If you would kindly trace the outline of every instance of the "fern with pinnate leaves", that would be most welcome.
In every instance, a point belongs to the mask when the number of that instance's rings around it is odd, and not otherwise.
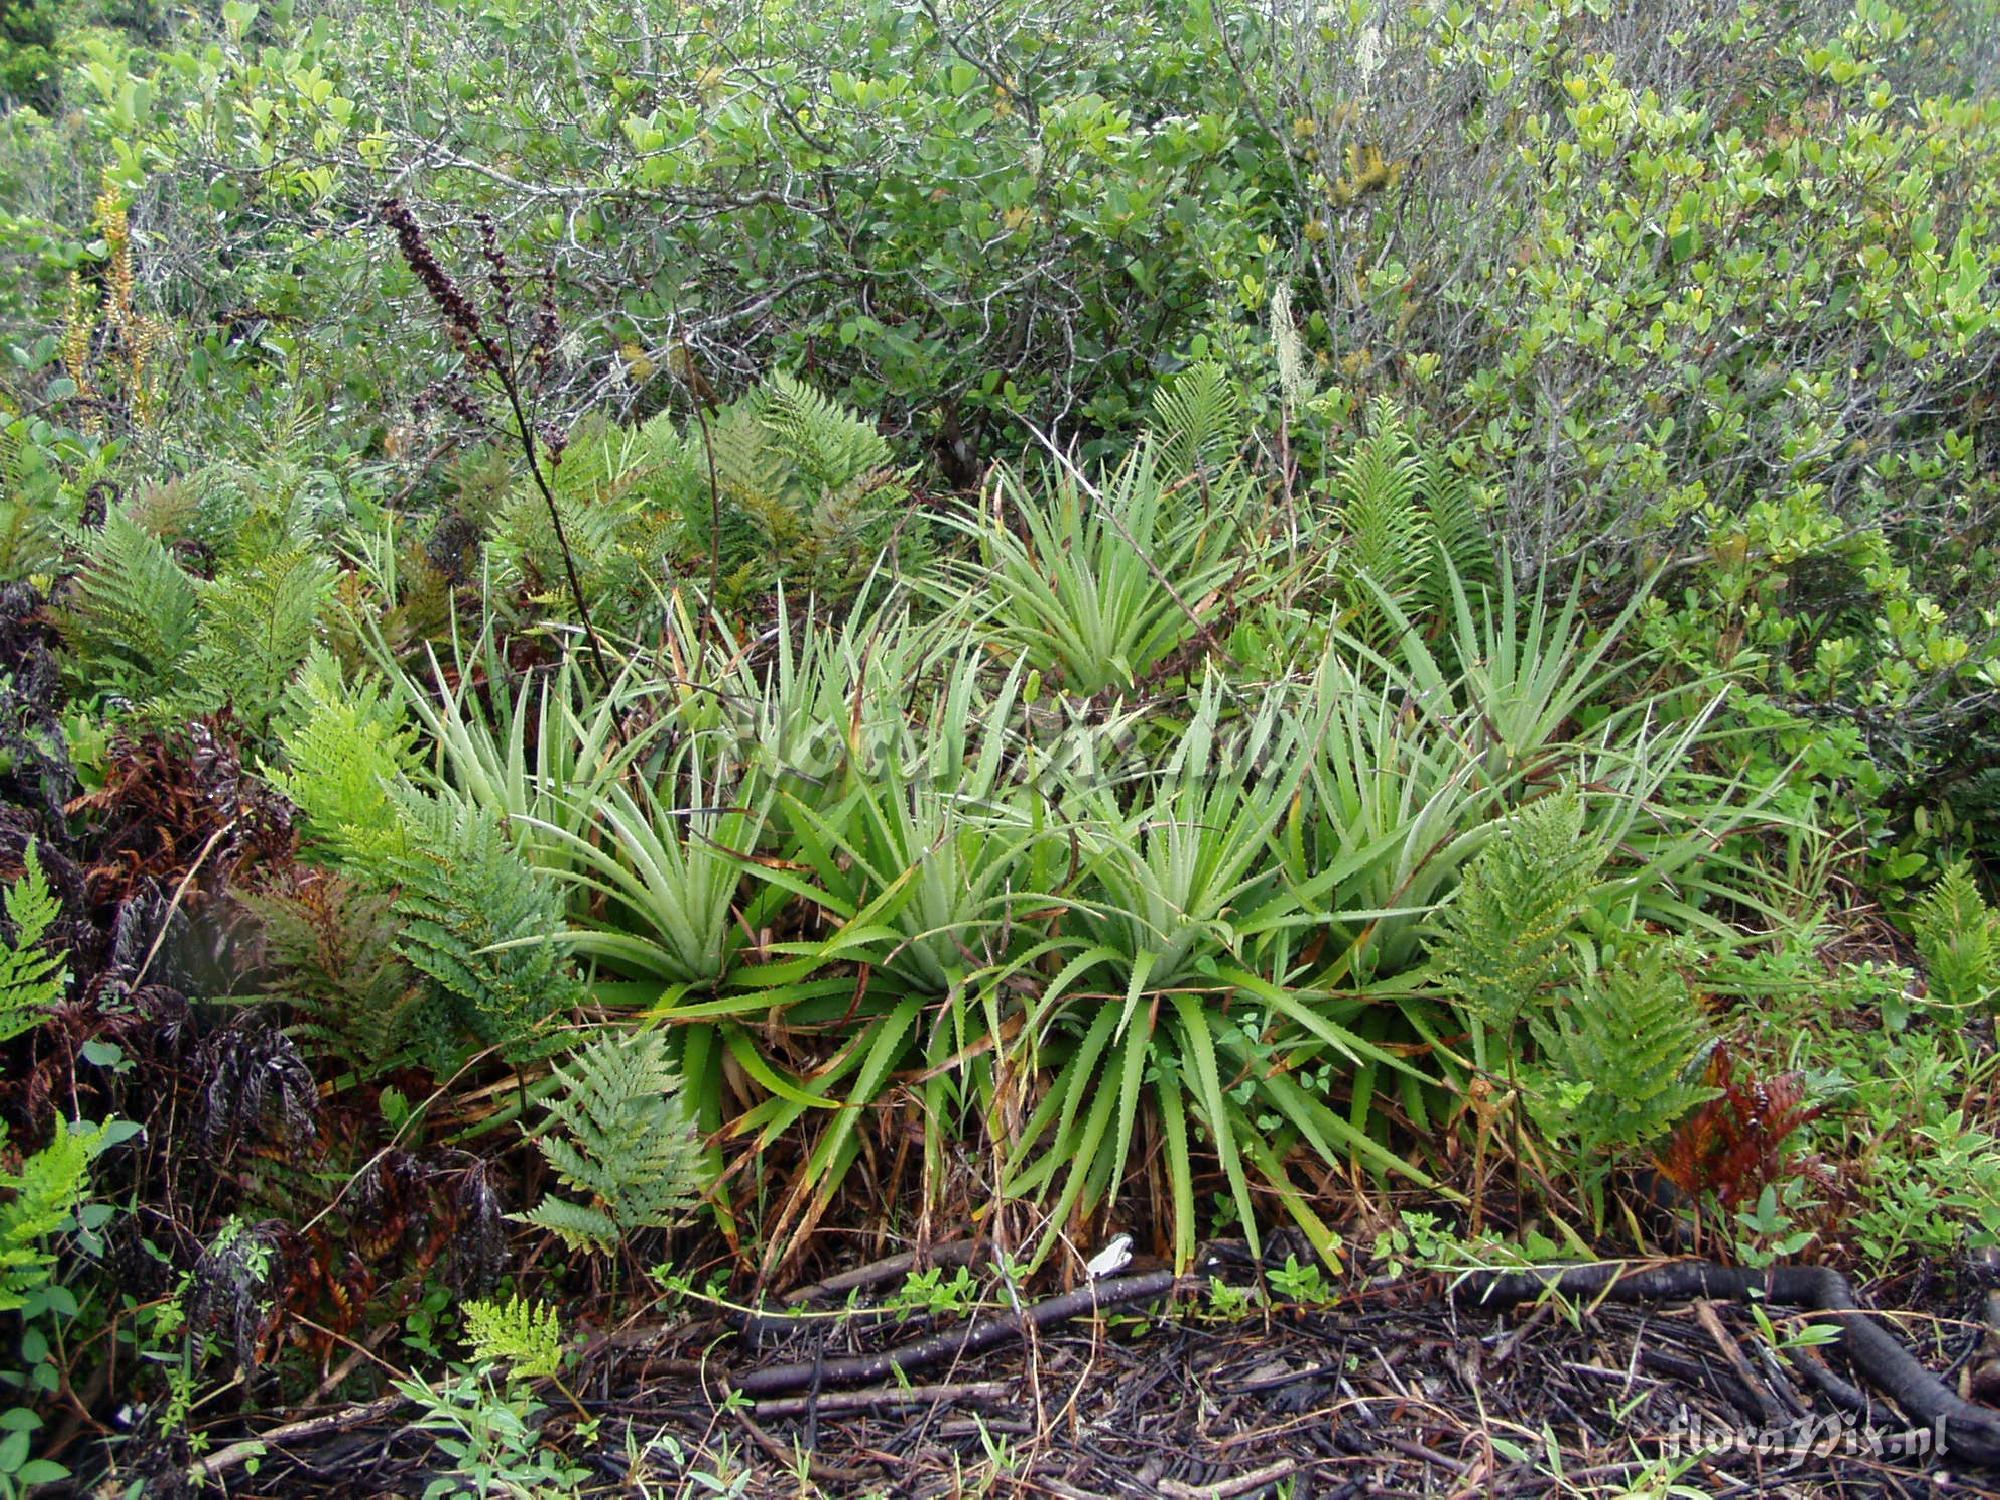
[[[564,536],[559,543],[546,500],[533,486],[514,486],[508,499],[497,503],[482,494],[494,475],[474,470],[461,514],[475,532],[484,513],[498,511],[490,552],[500,578],[518,583],[550,610],[571,610],[566,570],[572,562],[589,598],[605,600],[607,606],[646,595],[659,559],[673,549],[678,508],[703,475],[698,452],[680,439],[669,422],[657,419],[629,429],[597,417],[580,422],[549,475]],[[497,472],[503,488],[513,480],[503,463]]]
[[[740,508],[752,500],[762,496],[774,503],[785,502],[790,469],[761,420],[754,398],[727,409],[712,419],[709,438],[723,502]],[[692,497],[697,503],[689,518],[701,526],[705,543],[709,498],[704,488]]]
[[[320,617],[332,587],[335,570],[322,558],[304,547],[288,547],[214,581],[202,591],[201,616],[188,675],[194,684],[188,696],[206,707],[228,704],[247,727],[262,735],[280,705],[288,684],[314,646]]]
[[[410,1012],[419,1057],[434,1073],[447,1074],[461,1062],[466,1036],[514,1061],[541,1053],[545,1023],[580,1000],[581,989],[551,937],[563,930],[564,901],[549,877],[526,862],[511,835],[493,815],[454,796],[429,796],[401,787],[395,797],[407,841],[387,862],[400,894],[394,908],[405,924],[396,943],[405,960],[435,983],[434,999]]]
[[[1387,622],[1366,585],[1371,584],[1407,612],[1425,590],[1433,561],[1420,503],[1424,467],[1410,451],[1401,429],[1379,411],[1371,433],[1334,462],[1339,521],[1346,543],[1341,567],[1348,580],[1349,603],[1357,615],[1356,633],[1377,644]]]
[[[517,1294],[508,1301],[474,1299],[465,1305],[466,1335],[473,1348],[475,1360],[482,1364],[506,1364],[515,1379],[532,1380],[558,1375],[564,1360],[564,1341],[559,1319],[554,1306],[531,1302]]]
[[[82,1132],[58,1116],[53,1137],[43,1149],[25,1158],[18,1173],[0,1173],[0,1191],[7,1195],[0,1203],[0,1312],[17,1310],[46,1283],[55,1258],[45,1244],[48,1237],[64,1229],[89,1188],[89,1165],[105,1144],[105,1126]],[[0,1150],[6,1145],[6,1127],[0,1122]]]
[[[1395,615],[1448,617],[1454,601],[1453,577],[1470,592],[1495,576],[1494,552],[1480,516],[1482,491],[1436,450],[1419,450],[1386,401],[1372,410],[1369,435],[1334,463],[1339,524],[1347,542],[1339,564],[1353,621],[1351,632],[1371,645],[1381,647],[1394,631]]]
[[[62,507],[62,477],[44,449],[30,440],[27,420],[0,421],[0,581],[13,581],[56,572],[59,568],[64,538],[60,515]]]
[[[405,839],[392,794],[411,766],[414,730],[402,723],[399,705],[372,682],[351,685],[339,663],[321,648],[316,647],[287,691],[283,724],[279,736],[287,764],[272,772],[273,779],[304,815],[308,842],[335,859],[381,877],[387,859],[402,847]]]
[[[1912,910],[1911,918],[1918,949],[1925,962],[1931,1002],[1966,1012],[2000,997],[2000,913],[1989,907],[1979,890],[1968,861],[1954,862]]]
[[[558,491],[556,504],[569,554],[590,597],[615,597],[632,589],[642,563],[636,551],[625,546],[628,531],[634,530],[633,517],[622,508],[583,492],[579,486],[563,485]],[[496,557],[518,569],[521,582],[541,604],[562,608],[568,593],[562,552],[545,502],[538,494],[522,498],[508,520],[508,529],[494,549]]]
[[[834,493],[890,462],[890,447],[875,429],[838,403],[782,372],[774,372],[762,387],[760,418],[773,451],[786,461],[807,492],[799,498],[809,502],[822,493]]]
[[[37,950],[39,944],[60,913],[60,907],[51,891],[32,841],[25,851],[23,876],[6,892],[5,911],[13,932],[11,943],[0,942],[0,1043],[42,1025],[51,1007],[61,998],[69,977],[64,955]]]
[[[1455,577],[1466,591],[1474,591],[1494,580],[1496,573],[1495,550],[1481,513],[1485,502],[1484,490],[1466,474],[1454,468],[1444,454],[1432,448],[1423,455],[1421,487],[1429,553],[1420,604],[1437,618],[1449,618],[1455,600],[1451,580]]]
[[[1557,977],[1567,935],[1586,907],[1608,852],[1598,838],[1586,836],[1583,800],[1573,789],[1521,809],[1497,838],[1472,861],[1455,896],[1438,918],[1429,960],[1433,976],[1469,1016],[1504,1042],[1525,1007]]]
[[[225,463],[212,465],[140,491],[131,504],[132,517],[154,535],[168,542],[183,539],[201,548],[208,555],[225,561],[232,557],[257,506],[258,492],[255,476],[241,467]]]
[[[740,591],[762,575],[804,583],[825,596],[849,593],[896,534],[908,490],[905,477],[890,468],[890,446],[872,426],[835,401],[778,372],[759,389],[711,421],[707,441],[714,460],[718,508],[713,510],[705,473],[682,496],[681,549],[684,560],[706,562],[713,548],[720,574]]]
[[[609,1253],[632,1231],[682,1223],[695,1205],[703,1183],[702,1144],[680,1097],[680,1078],[671,1066],[662,1032],[606,1031],[554,1069],[560,1092],[553,1096],[537,1142],[565,1189],[589,1201],[550,1197],[519,1218],[555,1233],[573,1248]]]
[[[1656,942],[1583,982],[1557,1007],[1530,1015],[1529,1024],[1540,1055],[1529,1079],[1530,1109],[1547,1134],[1570,1141],[1587,1163],[1619,1150],[1644,1147],[1666,1133],[1684,1114],[1716,1093],[1696,1076],[1712,1037],[1701,1008],[1674,963],[1675,954],[1670,944]]]
[[[90,555],[58,617],[80,668],[99,685],[132,699],[150,717],[180,719],[230,706],[240,722],[261,735],[277,711],[290,679],[312,649],[336,573],[309,536],[299,504],[252,504],[220,547],[231,565],[211,581],[190,576],[148,522],[184,533],[198,507],[185,500],[187,481],[174,481],[127,507],[112,509],[100,530],[84,533]]]
[[[297,881],[292,888],[236,897],[260,919],[266,959],[284,978],[272,988],[303,1018],[288,1031],[297,1040],[330,1048],[353,1064],[372,1065],[390,1062],[398,1039],[410,1031],[410,1009],[424,994],[397,948],[401,927],[394,914],[394,893],[371,889],[331,872],[319,872]]]
[[[392,892],[400,925],[395,952],[430,982],[427,992],[399,1010],[401,1028],[387,1032],[380,1055],[407,1047],[434,1073],[448,1073],[462,1062],[468,1040],[515,1060],[537,1054],[544,1023],[576,1002],[580,990],[552,936],[563,931],[564,902],[551,877],[525,860],[513,831],[498,816],[451,793],[428,795],[409,781],[408,730],[397,721],[396,705],[372,685],[350,690],[339,667],[322,653],[309,662],[289,696],[290,723],[280,735],[290,765],[275,778],[305,813],[309,839],[333,862],[374,890]],[[369,986],[370,1002],[397,1003],[393,989]]]
[[[141,700],[173,685],[184,659],[195,646],[201,599],[195,581],[181,569],[163,545],[120,508],[111,509],[101,530],[91,535],[91,555],[60,618],[61,628],[91,672],[107,674],[107,687]]]
[[[1152,398],[1152,430],[1160,449],[1162,465],[1169,474],[1185,474],[1217,470],[1234,457],[1243,440],[1242,413],[1237,391],[1223,367],[1214,361],[1200,361],[1178,374],[1171,384],[1157,388]]]

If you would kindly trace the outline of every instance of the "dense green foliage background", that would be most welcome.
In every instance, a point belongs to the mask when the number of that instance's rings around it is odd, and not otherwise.
[[[1572,1249],[1643,1229],[1621,1204],[1650,1163],[1736,1257],[1812,1254],[1877,1271],[1991,1240],[2000,1210],[1993,1088],[2000,924],[1987,900],[2000,834],[2000,13],[1989,0],[1168,5],[1139,0],[900,4],[229,0],[183,12],[35,0],[0,25],[0,872],[9,876],[0,1304],[24,1318],[20,1420],[143,1394],[152,1416],[126,1439],[59,1455],[143,1483],[195,1458],[204,1389],[311,1386],[309,1327],[399,1323],[400,1392],[522,1490],[566,1484],[522,1380],[559,1374],[563,1333],[720,1266],[763,1287],[814,1262],[828,1223],[920,1238],[973,1225],[1033,1270],[1121,1223],[1186,1267],[1201,1236],[1289,1224],[1334,1265],[1333,1182],[1450,1206],[1467,1247],[1540,1211]],[[453,1299],[514,1276],[510,1300],[475,1301],[456,1373]],[[51,1474],[39,1447],[7,1443],[0,1486]],[[130,1389],[77,1396],[115,1347]]]

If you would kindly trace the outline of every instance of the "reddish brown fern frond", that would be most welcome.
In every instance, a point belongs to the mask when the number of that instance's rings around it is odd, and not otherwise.
[[[1725,1209],[1758,1196],[1763,1188],[1785,1175],[1788,1139],[1822,1112],[1820,1106],[1806,1107],[1803,1075],[1791,1073],[1765,1079],[1736,1075],[1734,1058],[1720,1047],[1711,1058],[1707,1082],[1722,1093],[1699,1107],[1682,1122],[1655,1163],[1662,1174],[1692,1200],[1711,1193]]]

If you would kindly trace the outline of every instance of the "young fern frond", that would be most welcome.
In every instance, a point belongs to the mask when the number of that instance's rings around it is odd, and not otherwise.
[[[40,1026],[65,990],[69,976],[64,954],[41,951],[39,944],[60,913],[60,907],[50,888],[32,841],[25,851],[23,876],[5,893],[5,912],[12,931],[11,942],[0,941],[0,1043]]]
[[[1586,1160],[1620,1150],[1644,1147],[1666,1133],[1687,1112],[1717,1092],[1700,1082],[1698,1065],[1712,1037],[1701,1009],[1674,963],[1671,945],[1657,942],[1574,987],[1567,999],[1547,1013],[1537,1012],[1528,1021],[1540,1054],[1529,1089],[1531,1111],[1549,1135],[1570,1140]]]
[[[391,795],[411,765],[413,729],[403,724],[397,703],[384,698],[376,684],[350,685],[338,661],[317,647],[286,693],[285,723],[279,736],[287,765],[271,773],[274,781],[304,814],[307,838],[336,860],[381,877],[386,859],[404,843],[402,825]]]
[[[536,1141],[566,1191],[587,1197],[586,1204],[551,1196],[520,1218],[559,1235],[571,1248],[609,1253],[628,1234],[646,1227],[669,1227],[683,1221],[694,1207],[703,1183],[702,1144],[680,1097],[680,1078],[671,1065],[663,1033],[652,1031],[606,1031],[553,1069],[559,1086]]]
[[[466,1335],[478,1364],[507,1364],[512,1377],[522,1380],[541,1379],[559,1374],[564,1361],[564,1342],[560,1321],[553,1305],[531,1302],[517,1294],[509,1300],[472,1300],[465,1305]]]
[[[1334,465],[1340,524],[1348,540],[1341,562],[1356,635],[1377,648],[1396,633],[1398,611],[1418,624],[1451,619],[1458,589],[1476,597],[1495,577],[1495,553],[1481,516],[1480,488],[1436,449],[1418,447],[1386,401],[1372,409],[1369,435]]]
[[[1586,905],[1608,852],[1598,839],[1584,835],[1584,803],[1573,789],[1523,808],[1495,841],[1474,858],[1453,900],[1438,918],[1430,956],[1433,977],[1471,1017],[1504,1040],[1525,1007],[1557,976],[1564,940]]]
[[[1989,907],[1980,892],[1968,861],[1955,861],[1912,910],[1911,920],[1917,945],[1926,967],[1931,1001],[1942,1006],[1969,1011],[2000,996],[2000,913]]]

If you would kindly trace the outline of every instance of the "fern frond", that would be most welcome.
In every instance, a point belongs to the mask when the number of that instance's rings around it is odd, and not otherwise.
[[[430,797],[404,786],[394,793],[407,841],[388,858],[389,871],[402,890],[394,909],[405,921],[397,946],[406,960],[437,984],[439,1005],[417,1017],[425,1027],[415,1039],[433,1072],[448,1073],[462,1056],[465,1034],[511,1058],[534,1055],[544,1023],[577,1002],[580,989],[550,936],[563,930],[563,899],[548,876],[528,864],[497,817],[452,796]]]
[[[304,814],[308,838],[336,860],[380,876],[386,860],[403,846],[403,830],[391,794],[411,765],[413,729],[403,724],[396,705],[373,682],[350,685],[336,658],[315,646],[287,691],[280,740],[287,765],[270,773],[276,783]]]
[[[603,1210],[550,1196],[534,1209],[510,1217],[553,1233],[573,1252],[608,1254],[617,1248],[621,1238],[620,1226]]]
[[[1334,463],[1339,522],[1346,541],[1340,568],[1347,581],[1347,599],[1356,616],[1355,634],[1379,645],[1389,620],[1373,590],[1378,590],[1406,611],[1425,589],[1433,572],[1430,536],[1420,504],[1425,474],[1422,462],[1410,452],[1406,433],[1386,405],[1377,405],[1369,435]]]
[[[517,1294],[508,1301],[474,1299],[465,1305],[466,1333],[477,1361],[483,1364],[506,1364],[515,1378],[531,1380],[557,1375],[563,1365],[564,1343],[560,1322],[554,1306],[530,1302]]]
[[[1570,1139],[1585,1158],[1645,1146],[1667,1132],[1685,1113],[1719,1092],[1700,1082],[1698,1066],[1712,1038],[1706,1020],[1684,977],[1673,965],[1670,945],[1654,942],[1635,957],[1601,971],[1592,984],[1580,987],[1552,1014],[1535,1013],[1528,1021],[1540,1053],[1536,1081],[1529,1086],[1530,1109],[1550,1134]]]
[[[1911,921],[1918,948],[1925,964],[1931,1001],[1963,1010],[1982,1006],[2000,995],[2000,914],[1989,907],[1978,888],[1969,862],[1960,860],[1947,867],[1933,888],[1912,908]]]
[[[231,557],[258,501],[255,477],[237,466],[219,463],[193,473],[184,482],[193,500],[192,512],[187,521],[187,536],[219,557]]]
[[[338,875],[317,871],[286,890],[237,896],[261,920],[265,957],[283,976],[273,991],[283,996],[303,1018],[291,1031],[297,1037],[328,1042],[353,1063],[376,1064],[390,1060],[397,1040],[409,1031],[409,1011],[423,993],[395,947],[401,926],[394,916],[394,893],[371,890]]]
[[[1421,490],[1426,531],[1427,564],[1420,603],[1438,617],[1448,617],[1454,603],[1450,580],[1454,575],[1469,593],[1495,579],[1495,550],[1481,515],[1482,490],[1467,475],[1453,467],[1442,453],[1433,449],[1423,454]]]
[[[836,491],[889,462],[890,446],[871,425],[861,420],[844,406],[782,372],[774,372],[762,386],[760,418],[773,450],[790,464],[804,484],[796,500],[810,505],[824,493]]]
[[[1153,433],[1160,448],[1165,473],[1179,475],[1218,468],[1233,458],[1243,439],[1241,407],[1238,394],[1226,370],[1218,362],[1203,360],[1180,372],[1171,383],[1156,390],[1151,400]]]
[[[92,540],[93,550],[59,623],[79,654],[94,669],[107,664],[113,667],[113,686],[133,696],[146,696],[174,682],[177,668],[194,644],[200,602],[195,582],[175,562],[163,545],[120,508],[113,508]]]
[[[82,1133],[59,1116],[49,1145],[27,1157],[18,1173],[0,1173],[0,1190],[8,1195],[0,1203],[0,1312],[19,1309],[47,1280],[54,1258],[44,1241],[65,1227],[89,1188],[88,1167],[105,1142],[105,1127]],[[5,1126],[0,1124],[0,1147],[5,1145]]]
[[[739,403],[712,420],[710,435],[718,484],[725,502],[740,509],[755,498],[779,504],[786,499],[787,466],[753,403]],[[706,541],[708,495],[702,493],[693,509],[698,510],[702,539]]]
[[[666,1227],[682,1221],[696,1203],[702,1180],[701,1142],[684,1107],[663,1034],[658,1031],[610,1032],[576,1051],[553,1071],[560,1085],[536,1141],[566,1190],[589,1197],[587,1206],[548,1197],[525,1219],[560,1234],[572,1245],[587,1241],[599,1249],[610,1248],[602,1221],[609,1221],[612,1240],[644,1227]]]
[[[622,552],[621,543],[626,517],[614,506],[595,504],[588,495],[568,490],[557,495],[557,506],[570,556],[589,597],[616,596],[631,586],[636,558]],[[523,492],[505,514],[492,548],[493,557],[518,578],[531,595],[545,603],[559,605],[568,598],[565,562],[545,500],[536,492]]]
[[[24,855],[24,874],[5,894],[5,913],[13,930],[11,942],[0,942],[0,1043],[40,1026],[65,990],[69,976],[64,955],[40,951],[36,948],[61,911],[49,885],[32,841]]]
[[[1586,904],[1608,852],[1597,838],[1585,836],[1583,801],[1573,789],[1523,808],[1500,837],[1473,860],[1453,900],[1438,919],[1430,956],[1433,976],[1471,1016],[1504,1037],[1524,1008],[1555,978],[1564,940]]]
[[[200,695],[234,708],[240,720],[261,734],[278,708],[286,685],[313,647],[320,616],[335,577],[331,564],[305,548],[293,547],[270,554],[245,569],[228,574],[203,590],[202,613],[189,673]]]
[[[0,581],[20,580],[59,570],[64,534],[61,477],[40,446],[28,440],[26,419],[0,421]]]

